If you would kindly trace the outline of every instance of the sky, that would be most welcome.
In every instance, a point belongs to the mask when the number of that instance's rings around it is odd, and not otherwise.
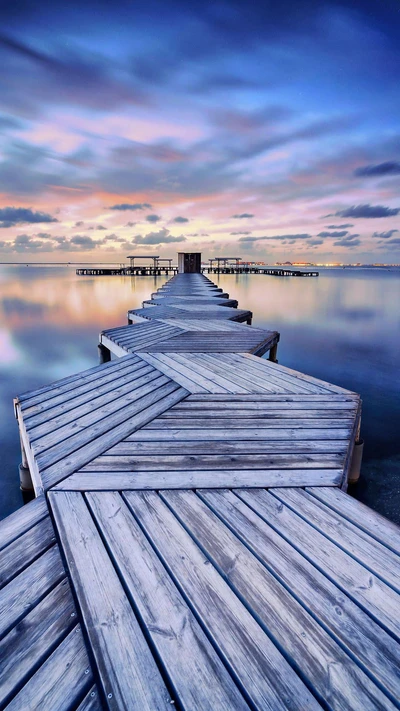
[[[167,2],[106,0],[70,2],[18,0],[0,5],[0,261],[122,261],[130,254],[172,257],[179,251],[201,251],[205,259],[215,256],[233,256],[272,264],[278,261],[400,263],[400,3],[396,0],[262,0],[218,2],[171,0]]]

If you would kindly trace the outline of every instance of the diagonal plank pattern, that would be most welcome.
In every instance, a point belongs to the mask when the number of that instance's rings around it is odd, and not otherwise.
[[[15,710],[38,709],[42,711],[91,709],[97,711],[101,706],[76,609],[68,579],[59,553],[54,530],[43,495],[0,523],[0,707]]]
[[[276,331],[272,331],[245,326],[232,321],[210,320],[205,321],[192,319],[186,322],[178,319],[176,324],[174,319],[161,321],[153,320],[103,331],[100,335],[100,344],[107,348],[115,355],[122,356],[128,353],[153,352],[157,353],[168,352],[188,352],[195,351],[220,353],[247,352],[261,356],[275,346],[279,340],[279,335]]]
[[[274,333],[246,326],[231,319],[237,303],[202,274],[183,274],[170,279],[142,309],[130,313],[136,324],[102,332],[102,343],[119,357],[115,360],[19,397],[15,404],[23,443],[37,492],[46,494],[0,525],[0,660],[0,704],[11,710],[154,711],[173,707],[187,711],[302,710],[367,711],[400,709],[400,530],[344,493],[360,416],[359,395],[256,356]]]

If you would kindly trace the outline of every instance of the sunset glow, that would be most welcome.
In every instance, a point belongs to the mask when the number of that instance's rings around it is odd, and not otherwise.
[[[31,3],[27,1],[2,7],[0,45],[0,261],[125,261],[127,255],[146,252],[172,258],[181,249],[201,251],[204,258],[231,253],[268,263],[284,261],[400,263],[400,94],[397,86],[400,74],[399,8],[395,1],[355,0],[265,2],[246,4],[237,0],[226,3],[123,3]]]

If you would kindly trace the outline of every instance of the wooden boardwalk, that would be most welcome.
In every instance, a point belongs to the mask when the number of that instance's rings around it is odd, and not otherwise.
[[[155,320],[103,333],[124,341],[119,358],[18,397],[15,407],[37,499],[0,524],[0,708],[43,711],[156,710],[174,707],[185,711],[304,710],[366,711],[400,708],[400,529],[344,493],[360,416],[359,395],[253,355],[245,350],[225,352],[221,335],[244,331],[247,338],[259,329],[227,321],[235,330],[218,330],[218,320],[202,321],[187,314],[187,319]],[[186,300],[192,291],[214,293],[217,289],[202,275],[181,275],[162,288]],[[221,342],[221,349],[172,349],[155,346],[194,333],[205,343],[214,338]]]

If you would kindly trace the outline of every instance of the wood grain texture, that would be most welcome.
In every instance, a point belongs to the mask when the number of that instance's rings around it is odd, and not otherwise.
[[[400,527],[387,519],[367,506],[338,489],[327,490],[316,488],[309,488],[307,491],[328,506],[337,512],[341,516],[357,526],[391,550],[400,555]]]
[[[317,568],[276,531],[239,497],[239,492],[203,490],[196,492],[229,528],[304,607],[312,616],[341,646],[388,695],[394,701],[400,697],[400,679],[398,672],[400,661],[400,645],[376,623],[354,602],[347,596],[324,574],[323,570]]]
[[[48,515],[48,510],[46,501],[44,496],[40,496],[19,509],[0,522],[0,551],[14,541],[20,536],[30,529]]]
[[[89,493],[86,498],[107,544],[108,549],[145,628],[176,692],[176,702],[188,711],[212,711],[216,709],[223,711],[244,711],[248,707],[236,685],[221,662],[190,609],[167,573],[160,560],[131,514],[122,498],[117,493],[104,493],[99,494]]]
[[[82,617],[96,663],[103,690],[110,709],[125,709],[129,711],[148,709],[152,711],[169,708],[170,697],[132,609],[82,496],[76,493],[51,493],[49,498]]]
[[[0,587],[4,586],[14,577],[30,564],[34,559],[38,557],[55,542],[55,532],[50,517],[47,516],[3,549],[0,559]]]
[[[241,487],[245,488],[262,487],[302,486],[306,484],[310,486],[339,486],[342,478],[342,468],[332,469],[294,469],[220,470],[203,470],[157,471],[120,472],[116,471],[106,472],[78,472],[68,477],[55,486],[53,490],[64,491],[103,491],[130,489],[135,490],[179,489]]]
[[[296,511],[311,525],[346,552],[398,592],[400,592],[400,557],[361,529],[345,519],[314,497],[302,490],[286,489],[282,492],[278,490],[274,493],[282,501]]]
[[[336,711],[354,711],[396,708],[382,692],[318,623],[276,578],[193,492],[167,492],[162,493],[163,498],[211,561],[246,605],[254,617],[291,662],[292,666],[319,699],[324,701],[328,696],[330,708]],[[334,663],[335,674],[331,674]]]
[[[299,709],[319,709],[320,705],[310,693],[272,642],[221,576],[157,494],[153,492],[127,492],[125,498],[167,568],[172,574],[196,615],[206,629],[223,660],[242,687],[252,704],[258,709],[277,711],[284,708]]]
[[[400,640],[400,597],[396,592],[303,519],[300,512],[296,513],[282,502],[275,494],[275,490],[268,492],[264,490],[241,491],[237,489],[236,494],[244,501],[297,550],[339,587],[342,591],[385,629],[397,639]]]
[[[93,682],[93,678],[81,630],[78,624],[69,634],[66,638],[56,649],[7,706],[7,711],[24,711],[28,709],[44,711],[68,711],[78,705]]]
[[[76,612],[68,582],[64,579],[7,634],[0,642],[0,708],[23,686],[26,681],[49,656],[77,622]]]
[[[170,382],[151,393],[119,410],[111,416],[100,421],[87,430],[69,438],[66,443],[62,443],[55,452],[51,452],[50,456],[45,454],[40,461],[43,485],[47,488],[54,486],[60,480],[87,463],[110,447],[122,440],[137,429],[141,428],[155,417],[187,396],[188,392],[174,383]]]
[[[50,589],[63,579],[66,575],[57,546],[53,546],[41,556],[32,563],[22,572],[11,580],[0,592],[0,636],[4,635],[36,605],[43,599]]]

